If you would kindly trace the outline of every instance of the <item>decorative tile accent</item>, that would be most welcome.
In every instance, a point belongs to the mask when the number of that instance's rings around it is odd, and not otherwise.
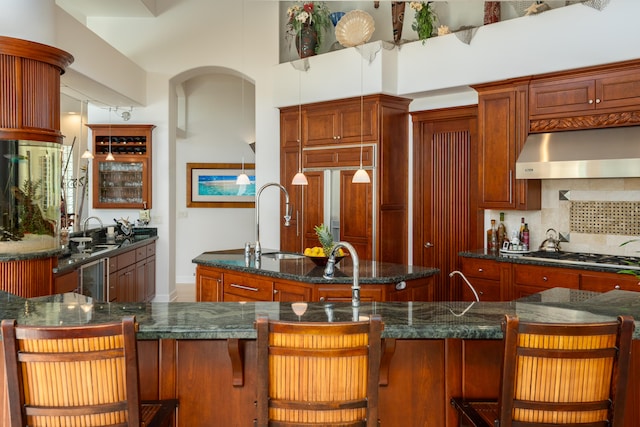
[[[570,208],[570,231],[579,233],[594,234],[625,235],[640,235],[640,202],[600,201],[572,201]]]
[[[571,200],[570,197],[570,190],[559,190],[559,200],[562,201],[567,201]]]

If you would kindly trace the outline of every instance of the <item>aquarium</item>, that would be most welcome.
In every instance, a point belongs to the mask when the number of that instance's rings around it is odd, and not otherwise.
[[[19,140],[0,140],[0,185],[2,189],[0,200],[0,211],[2,216],[0,226],[0,254],[22,254],[52,250],[60,247],[59,233],[60,229],[61,185],[61,145],[57,143]]]

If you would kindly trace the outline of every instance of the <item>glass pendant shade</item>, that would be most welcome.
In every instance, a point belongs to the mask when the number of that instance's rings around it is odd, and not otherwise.
[[[361,168],[357,170],[352,179],[352,183],[371,183],[369,175],[364,169]]]
[[[106,157],[106,160],[109,161],[114,161],[115,159],[112,153],[113,152],[109,152]]]
[[[82,154],[81,158],[86,159],[93,159],[94,157],[94,156],[88,149]]]
[[[248,185],[250,184],[250,180],[249,176],[245,173],[244,172],[237,176],[236,183],[238,185]]]
[[[292,181],[292,185],[308,185],[308,181],[305,175],[300,171],[293,177]]]

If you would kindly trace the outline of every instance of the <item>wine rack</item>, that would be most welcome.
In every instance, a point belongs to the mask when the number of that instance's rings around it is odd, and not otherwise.
[[[152,208],[151,197],[151,153],[152,131],[155,125],[119,125],[91,124],[87,126],[92,130],[92,139],[95,157],[93,161],[92,204],[94,208]],[[109,153],[113,154],[114,160],[106,160]]]

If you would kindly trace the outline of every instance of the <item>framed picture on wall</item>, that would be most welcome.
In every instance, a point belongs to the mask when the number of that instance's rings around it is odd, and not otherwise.
[[[255,164],[245,164],[233,163],[187,163],[187,207],[198,208],[250,208],[255,206]],[[249,184],[236,184],[237,177],[244,172],[249,178]]]

